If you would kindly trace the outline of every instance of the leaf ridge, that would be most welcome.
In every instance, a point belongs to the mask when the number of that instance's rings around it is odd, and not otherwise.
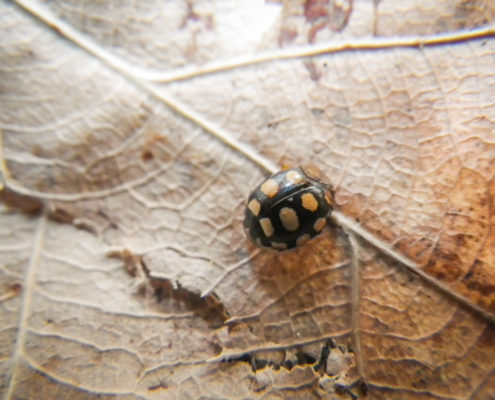
[[[33,242],[33,249],[25,275],[23,295],[22,308],[19,317],[19,328],[13,353],[11,357],[11,368],[8,374],[7,393],[5,398],[13,398],[15,387],[14,383],[18,367],[18,361],[23,351],[24,340],[26,336],[28,320],[28,315],[31,309],[32,294],[34,289],[36,272],[41,251],[43,247],[44,237],[47,220],[47,212],[45,210],[40,217],[36,229]]]

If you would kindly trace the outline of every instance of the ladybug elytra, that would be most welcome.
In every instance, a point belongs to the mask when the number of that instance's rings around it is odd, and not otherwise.
[[[333,196],[329,185],[325,183],[312,171],[306,171],[301,168],[292,168],[274,174],[261,183],[249,196],[245,213],[244,227],[249,238],[259,246],[271,248],[277,250],[285,250],[299,246],[320,233],[326,225],[327,218],[333,207]]]

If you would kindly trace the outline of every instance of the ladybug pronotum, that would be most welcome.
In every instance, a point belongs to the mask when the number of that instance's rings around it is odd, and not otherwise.
[[[326,225],[326,219],[333,208],[333,198],[330,186],[321,180],[316,171],[304,170],[300,168],[294,168],[279,172],[271,176],[259,185],[249,196],[245,213],[244,227],[249,238],[259,246],[266,247],[281,251],[301,245],[320,233]]]

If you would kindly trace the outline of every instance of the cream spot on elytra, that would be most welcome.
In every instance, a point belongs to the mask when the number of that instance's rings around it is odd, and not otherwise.
[[[289,231],[294,231],[298,229],[299,227],[299,220],[297,214],[294,209],[288,207],[284,207],[280,210],[279,215],[280,219],[285,229]]]

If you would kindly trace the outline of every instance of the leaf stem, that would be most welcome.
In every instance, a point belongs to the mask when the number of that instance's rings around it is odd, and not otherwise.
[[[361,346],[359,313],[360,301],[360,293],[359,284],[360,280],[359,271],[360,271],[359,264],[359,248],[355,234],[349,230],[346,232],[348,236],[351,249],[351,311],[352,337],[354,348],[353,352],[355,356],[356,365],[358,373],[360,379],[364,379],[363,363]]]
[[[22,307],[19,314],[19,326],[17,338],[10,361],[11,362],[10,369],[7,376],[8,381],[5,399],[12,399],[15,397],[16,381],[20,359],[24,353],[24,344],[28,330],[29,313],[31,312],[31,305],[34,291],[36,276],[36,272],[43,246],[47,219],[46,209],[40,217],[36,228],[33,245],[33,250],[25,274],[25,279],[23,285],[23,294],[24,298],[22,302]]]

